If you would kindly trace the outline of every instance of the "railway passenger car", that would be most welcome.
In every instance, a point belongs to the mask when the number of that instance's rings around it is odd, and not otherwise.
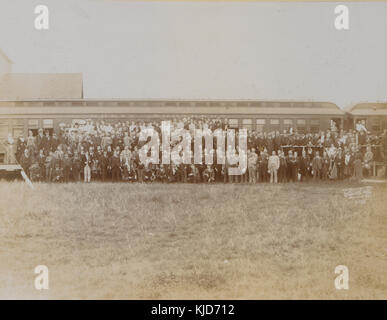
[[[207,118],[225,118],[231,127],[252,129],[260,131],[280,131],[287,130],[292,127],[300,132],[315,132],[328,129],[331,125],[331,121],[335,121],[338,128],[344,127],[345,112],[332,103],[326,102],[296,102],[274,101],[254,101],[250,100],[232,101],[204,100],[200,101],[174,100],[83,100],[44,100],[22,101],[0,101],[0,137],[5,138],[10,132],[15,139],[20,135],[26,136],[30,129],[36,134],[39,128],[51,131],[58,130],[60,122],[68,124],[78,119],[103,119],[111,122],[131,120],[139,120],[150,121],[158,119],[168,119],[195,115],[199,116],[203,115]]]
[[[387,103],[361,103],[353,106],[348,110],[348,114],[351,122],[354,127],[358,123],[362,123],[366,128],[369,132],[376,134],[380,134],[387,130]]]

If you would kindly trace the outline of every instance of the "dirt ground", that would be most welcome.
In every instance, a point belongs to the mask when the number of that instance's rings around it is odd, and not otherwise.
[[[32,191],[22,182],[0,182],[0,298],[39,299],[347,299],[387,299],[387,184],[330,182],[324,183],[290,184],[224,185],[154,184],[150,185],[97,183],[85,184],[36,184]],[[49,272],[49,289],[39,291],[34,288],[35,277],[34,268],[38,265],[47,265]],[[346,265],[349,271],[349,290],[335,290],[336,265]],[[355,190],[371,185],[369,197],[364,199],[364,203],[345,197],[348,188]]]

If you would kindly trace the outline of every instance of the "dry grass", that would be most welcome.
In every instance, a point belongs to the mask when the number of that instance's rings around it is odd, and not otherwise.
[[[253,299],[316,298],[329,299],[366,298],[387,299],[387,234],[386,185],[374,185],[370,201],[363,205],[343,197],[343,188],[362,186],[340,183],[268,185],[198,185],[76,184],[37,184],[33,192],[22,182],[1,182],[0,187],[0,298],[48,298],[52,299],[69,298],[92,299],[97,298],[116,299]],[[48,265],[50,273],[50,289],[46,291],[34,290],[34,267],[40,264]],[[334,267],[340,264],[348,265],[350,275],[350,289],[338,291],[334,287]]]

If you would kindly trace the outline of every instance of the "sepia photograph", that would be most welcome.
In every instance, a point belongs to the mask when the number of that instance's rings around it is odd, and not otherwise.
[[[156,301],[143,312],[159,320],[161,315],[173,317],[238,316],[233,300],[387,300],[387,1],[210,1],[84,0],[0,0],[0,300],[149,300]],[[229,301],[218,305],[200,303],[195,308],[171,302],[210,300]]]

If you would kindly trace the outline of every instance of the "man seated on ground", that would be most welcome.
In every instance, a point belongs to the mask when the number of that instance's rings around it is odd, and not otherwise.
[[[208,183],[211,183],[215,181],[215,173],[211,165],[207,165],[207,167],[203,172],[203,180]]]
[[[30,167],[33,162],[32,156],[30,154],[29,150],[26,148],[23,153],[23,154],[20,159],[20,164],[24,171],[29,178],[30,175]]]

